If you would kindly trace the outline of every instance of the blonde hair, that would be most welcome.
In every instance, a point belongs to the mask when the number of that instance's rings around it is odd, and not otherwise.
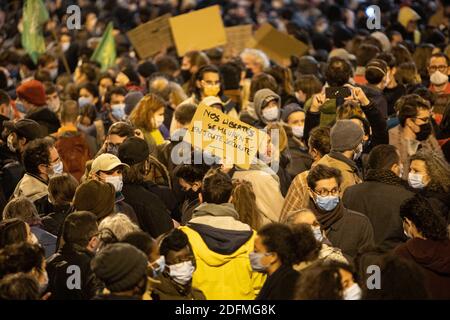
[[[239,215],[239,220],[244,223],[250,225],[252,229],[257,230],[262,226],[262,217],[260,212],[256,204],[256,197],[252,185],[249,181],[241,180],[233,180],[232,202],[235,208]]]
[[[267,133],[270,137],[273,129],[274,130],[278,129],[279,135],[279,146],[278,148],[280,153],[286,149],[288,145],[288,140],[286,132],[283,125],[278,122],[274,122],[276,123],[270,123],[266,126],[267,132]]]
[[[130,115],[129,119],[134,126],[148,131],[152,131],[157,129],[154,117],[154,114],[160,109],[165,107],[164,100],[155,94],[146,94],[139,102]]]
[[[350,119],[355,116],[361,117],[362,118],[366,118],[366,117],[360,106],[359,102],[358,102],[354,100],[346,100],[342,105],[337,108],[336,117],[337,115],[337,120]]]

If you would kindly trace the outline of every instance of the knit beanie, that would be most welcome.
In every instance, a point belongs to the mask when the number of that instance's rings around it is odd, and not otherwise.
[[[289,117],[292,113],[297,112],[306,112],[296,103],[291,103],[287,105],[282,109],[282,115],[281,119],[286,123],[287,123]]]
[[[74,206],[77,211],[88,211],[94,213],[97,217],[98,221],[113,213],[115,204],[115,187],[111,184],[95,180],[90,180],[79,185],[75,192],[74,201]]]
[[[335,125],[331,129],[330,135],[331,151],[342,152],[355,149],[362,141],[364,134],[363,129],[357,124],[350,120],[338,120]]]
[[[92,270],[99,279],[104,282],[106,288],[112,292],[121,292],[130,290],[136,287],[142,279],[146,276],[148,260],[144,253],[130,244],[124,243],[114,243],[107,246],[99,251],[94,258],[91,263]]]
[[[17,96],[21,99],[26,101],[36,106],[42,106],[46,105],[45,89],[43,85],[40,81],[32,79],[24,82],[16,90]]]

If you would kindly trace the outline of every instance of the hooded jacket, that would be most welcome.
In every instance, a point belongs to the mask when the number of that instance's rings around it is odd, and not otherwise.
[[[408,240],[406,243],[400,245],[395,249],[394,253],[405,258],[412,260],[421,267],[425,275],[426,286],[432,299],[450,299],[450,240],[437,241],[416,238]]]
[[[197,267],[193,275],[192,286],[202,291],[208,300],[226,299],[243,300],[253,300],[258,294],[265,280],[265,275],[252,270],[248,254],[254,250],[254,241],[256,234],[248,225],[237,220],[238,214],[231,203],[219,204],[202,203],[194,212],[193,217],[188,225],[180,228],[188,237],[196,259]]]
[[[255,112],[258,118],[258,121],[254,124],[258,128],[263,128],[268,124],[267,120],[263,117],[262,113],[262,109],[267,105],[269,99],[274,97],[277,101],[278,106],[281,110],[281,100],[280,96],[271,90],[269,89],[262,89],[257,91],[254,97],[254,106]],[[280,114],[279,112],[279,116],[280,118]]]
[[[405,30],[406,30],[408,25],[410,21],[416,21],[421,19],[420,15],[414,10],[412,8],[408,7],[402,7],[399,11],[398,17],[398,21]],[[420,32],[416,29],[413,33],[413,39],[415,44],[416,44],[420,43],[421,37],[421,36]]]
[[[19,182],[16,187],[13,194],[13,198],[24,197],[28,198],[32,203],[48,195],[48,185],[41,180],[34,176],[28,173],[27,172]]]

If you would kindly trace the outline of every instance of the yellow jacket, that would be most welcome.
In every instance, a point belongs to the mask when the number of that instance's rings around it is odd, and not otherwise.
[[[266,276],[263,274],[252,270],[249,259],[249,253],[254,250],[254,243],[256,232],[253,231],[252,237],[232,254],[228,255],[223,255],[210,250],[203,240],[199,233],[189,227],[185,226],[180,228],[188,237],[196,259],[196,270],[193,275],[193,281],[192,286],[201,290],[208,300],[251,300],[255,299],[264,283]]]

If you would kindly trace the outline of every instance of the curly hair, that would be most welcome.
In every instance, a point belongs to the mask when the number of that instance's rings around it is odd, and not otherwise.
[[[430,182],[427,186],[427,189],[433,191],[441,192],[443,191],[447,193],[450,192],[450,167],[446,160],[439,154],[435,152],[426,151],[422,149],[410,158],[411,162],[414,160],[419,160],[424,161],[426,168],[428,174],[430,178]]]
[[[41,219],[40,218],[37,210],[34,204],[28,198],[24,197],[18,197],[8,202],[3,211],[3,219],[8,219],[17,218],[29,224],[29,225],[33,225],[40,224]]]
[[[262,239],[262,243],[265,247],[268,252],[275,252],[283,265],[291,265],[297,261],[296,250],[297,249],[296,238],[294,238],[292,229],[286,225],[279,223],[271,223],[262,227],[258,232],[258,236]]]
[[[129,117],[129,119],[134,126],[148,131],[152,131],[157,129],[155,120],[154,115],[158,110],[165,107],[165,103],[163,99],[159,96],[155,94],[147,94],[139,101],[138,105],[134,108]]]
[[[407,119],[415,117],[418,113],[418,109],[424,109],[429,110],[430,106],[429,102],[420,96],[416,94],[410,94],[401,97],[396,102],[394,107],[398,114],[398,118],[401,126],[404,127]]]
[[[292,232],[293,239],[295,244],[296,242],[295,259],[294,263],[298,264],[302,262],[314,261],[318,259],[319,255],[322,245],[319,241],[317,241],[314,235],[312,228],[309,224],[302,223],[290,225]]]
[[[448,231],[446,222],[443,217],[436,213],[434,211],[431,205],[426,198],[418,194],[415,195],[415,196],[404,201],[400,207],[400,215],[402,219],[408,218],[425,238],[438,241],[448,239]]]
[[[240,221],[249,225],[255,230],[259,230],[259,229],[262,224],[262,219],[261,214],[259,210],[256,205],[256,197],[252,185],[249,181],[241,180],[233,180],[232,202],[236,210],[239,214],[239,219]]]
[[[39,165],[50,165],[50,152],[51,144],[44,138],[40,139],[37,139],[30,142],[26,145],[23,155],[23,162],[27,173],[38,175],[40,174]]]

